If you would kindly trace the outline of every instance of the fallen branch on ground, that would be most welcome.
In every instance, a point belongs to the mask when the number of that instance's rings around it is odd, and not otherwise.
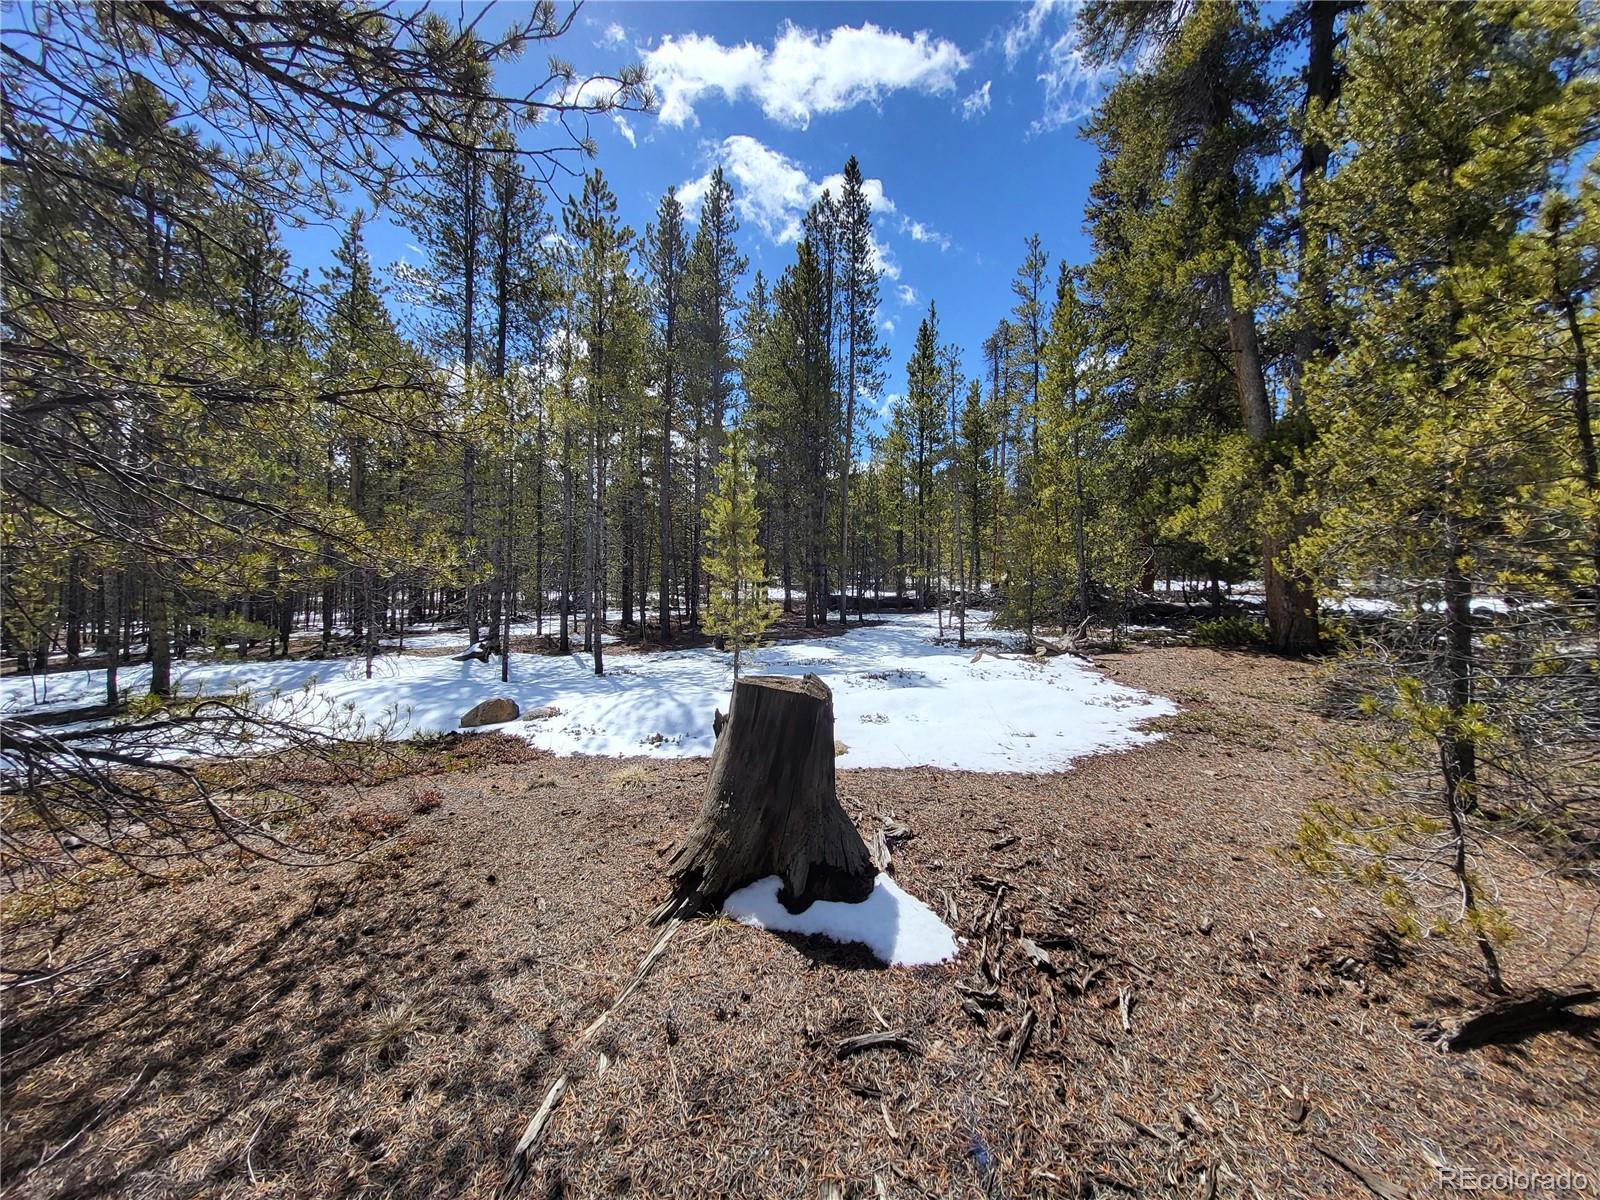
[[[910,1038],[908,1029],[903,1028],[892,1030],[864,1034],[844,1039],[839,1043],[836,1053],[838,1058],[843,1059],[859,1053],[878,1048],[890,1048],[909,1053],[917,1053],[921,1050]]]
[[[1318,1142],[1311,1142],[1312,1148],[1359,1180],[1368,1190],[1383,1200],[1408,1200],[1406,1193],[1382,1177],[1368,1170],[1336,1151]]]

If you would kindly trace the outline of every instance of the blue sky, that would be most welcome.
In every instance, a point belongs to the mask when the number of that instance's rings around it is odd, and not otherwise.
[[[1095,151],[1078,136],[1077,125],[1107,79],[1080,62],[1068,37],[1073,0],[1034,0],[1030,3],[849,4],[639,3],[593,0],[555,49],[583,74],[641,60],[650,69],[660,102],[655,112],[592,122],[600,166],[618,195],[621,217],[642,233],[667,185],[678,184],[692,213],[711,165],[722,161],[737,193],[743,251],[772,280],[793,257],[798,216],[853,152],[858,158],[876,204],[878,237],[886,270],[880,315],[891,356],[886,394],[902,390],[904,362],[930,298],[938,304],[942,340],[965,348],[969,373],[981,372],[981,342],[1013,302],[1009,285],[1028,233],[1038,232],[1053,260],[1084,261],[1089,251],[1081,229],[1084,200],[1094,171]],[[403,231],[377,226],[368,231],[374,259],[382,265],[413,255]],[[544,64],[530,61],[503,67],[502,88],[515,94]],[[297,256],[309,266],[320,256],[322,237],[302,233],[294,238]]]

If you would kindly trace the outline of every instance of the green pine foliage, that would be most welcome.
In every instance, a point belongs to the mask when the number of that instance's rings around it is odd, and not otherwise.
[[[1314,364],[1305,385],[1311,416],[1324,433],[1304,457],[1317,524],[1301,540],[1296,557],[1327,592],[1388,596],[1396,614],[1361,638],[1344,668],[1360,685],[1378,742],[1344,762],[1365,785],[1438,817],[1420,828],[1405,813],[1342,822],[1323,813],[1310,831],[1319,844],[1347,844],[1395,896],[1414,896],[1419,862],[1446,864],[1456,878],[1456,895],[1430,904],[1419,925],[1458,923],[1474,933],[1491,969],[1499,922],[1464,851],[1480,816],[1545,823],[1585,793],[1594,747],[1600,626],[1595,619],[1597,503],[1582,356],[1595,328],[1593,240],[1581,251],[1584,204],[1592,210],[1593,162],[1580,182],[1570,167],[1596,147],[1598,33],[1577,8],[1557,5],[1482,4],[1471,7],[1380,5],[1351,18],[1342,101],[1320,117],[1328,141],[1353,148],[1322,189],[1311,215],[1326,253],[1339,352]],[[1376,847],[1369,831],[1395,823],[1418,834]]]
[[[716,485],[705,504],[706,552],[703,565],[709,581],[710,592],[703,627],[732,649],[734,680],[739,678],[743,654],[759,646],[761,637],[777,618],[779,607],[768,598],[769,579],[765,567],[765,554],[758,542],[761,513],[757,503],[755,480],[745,432],[735,427],[725,438],[722,457],[715,470]]]

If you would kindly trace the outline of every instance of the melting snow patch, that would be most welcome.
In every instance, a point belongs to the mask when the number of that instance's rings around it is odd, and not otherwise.
[[[773,931],[822,936],[834,941],[865,944],[885,965],[914,966],[944,962],[954,957],[958,949],[952,932],[932,910],[899,887],[888,875],[878,874],[873,892],[861,903],[817,901],[802,913],[790,914],[777,898],[782,883],[777,874],[761,879],[729,895],[722,906],[725,914],[744,924]]]
[[[941,642],[937,614],[911,612],[809,643],[786,642],[762,651],[748,665],[749,672],[791,675],[814,671],[832,688],[841,768],[937,767],[981,772],[1050,772],[1064,770],[1079,756],[1142,745],[1161,735],[1141,728],[1143,721],[1176,711],[1171,701],[1120,685],[1069,655],[1046,660],[988,655],[972,663],[973,650]],[[553,753],[676,758],[709,755],[714,747],[712,712],[728,707],[732,656],[706,648],[634,653],[597,678],[586,655],[553,656],[512,652],[509,683],[500,682],[500,662],[390,654],[375,658],[369,680],[364,661],[194,661],[174,664],[174,684],[183,695],[212,694],[243,688],[277,717],[324,725],[330,735],[352,736],[352,724],[402,737],[456,730],[461,715],[481,701],[498,695],[514,700],[525,714],[554,707],[561,720],[535,720],[499,727]],[[85,670],[0,679],[0,713],[7,715],[98,702],[106,694],[103,671]],[[124,666],[119,681],[136,695],[148,686],[149,666]],[[968,635],[992,644],[996,634],[984,616],[969,613]],[[465,635],[440,632],[423,635],[465,648]]]

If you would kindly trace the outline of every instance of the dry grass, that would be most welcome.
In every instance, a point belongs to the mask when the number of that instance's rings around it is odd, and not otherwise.
[[[1047,777],[984,776],[934,770],[842,772],[840,797],[865,832],[896,819],[914,834],[896,849],[896,876],[970,940],[949,967],[885,972],[864,951],[702,919],[681,930],[652,974],[591,1043],[577,1035],[627,985],[656,932],[640,923],[663,897],[662,856],[697,808],[703,762],[483,761],[374,787],[362,798],[398,824],[366,860],[312,874],[245,862],[170,892],[128,890],[71,917],[40,918],[7,946],[12,957],[112,952],[85,972],[7,997],[3,1151],[10,1196],[491,1196],[522,1128],[560,1072],[572,1077],[524,1195],[814,1196],[830,1180],[851,1196],[1206,1196],[1365,1197],[1362,1186],[1311,1148],[1319,1141],[1419,1195],[1435,1189],[1432,1156],[1468,1166],[1589,1167],[1600,1160],[1600,1053],[1591,1035],[1548,1034],[1466,1055],[1441,1055],[1420,1027],[1479,1005],[1472,956],[1444,943],[1398,947],[1359,898],[1328,895],[1281,856],[1306,803],[1333,794],[1314,772],[1311,667],[1191,649],[1139,649],[1103,661],[1121,681],[1184,696],[1198,715],[1172,721],[1163,742]],[[1506,953],[1514,980],[1594,976],[1593,956],[1574,958],[1596,899],[1551,876],[1508,872],[1504,901],[1530,931]],[[908,1028],[915,1049],[836,1057],[838,1039],[887,1026]],[[1019,948],[1020,935],[1044,943],[1055,972],[1039,971]],[[612,781],[633,768],[648,776],[621,789]],[[440,803],[418,812],[424,786]]]
[[[654,773],[645,762],[631,762],[611,773],[608,780],[613,790],[624,791],[646,785],[655,779]]]

